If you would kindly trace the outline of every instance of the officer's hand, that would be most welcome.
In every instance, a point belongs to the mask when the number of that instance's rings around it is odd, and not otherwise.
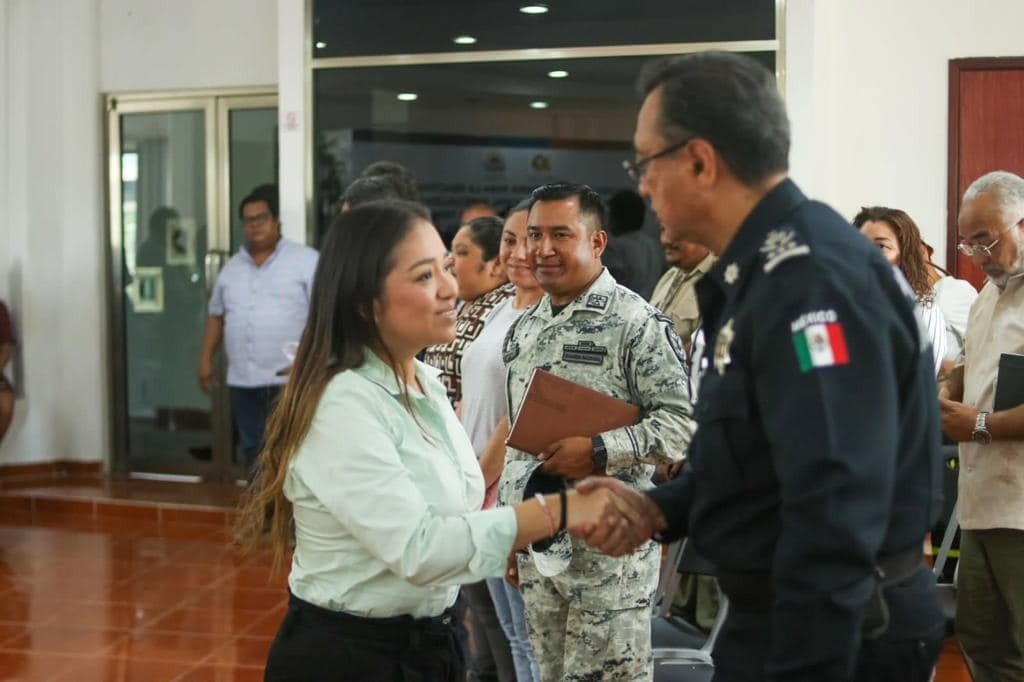
[[[977,416],[977,410],[963,403],[949,400],[941,397],[939,399],[941,412],[942,430],[948,437],[957,442],[971,441]]]
[[[667,474],[667,478],[670,480],[676,478],[681,472],[686,461],[685,455],[683,458],[668,465]]]
[[[601,521],[595,524],[585,524],[571,529],[573,534],[597,549],[611,556],[622,556],[631,552],[648,540],[656,531],[665,529],[667,524],[660,510],[651,499],[617,479],[605,477],[592,477],[578,483],[575,489],[585,495],[602,488],[612,492],[614,496]]]
[[[581,479],[593,473],[592,452],[592,440],[588,437],[568,437],[555,442],[539,455],[538,459],[542,462],[541,469],[546,473],[560,475],[573,480]]]
[[[217,380],[213,362],[207,358],[201,358],[198,371],[198,381],[203,391],[208,392],[212,391],[217,384]]]

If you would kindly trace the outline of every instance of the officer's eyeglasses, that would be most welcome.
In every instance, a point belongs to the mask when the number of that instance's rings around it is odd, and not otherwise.
[[[639,184],[643,178],[648,165],[653,161],[664,156],[671,154],[685,147],[697,135],[689,135],[681,141],[673,144],[657,152],[642,159],[634,161],[626,160],[622,160],[622,166],[627,174],[633,182]]]
[[[976,255],[988,258],[992,257],[992,249],[1002,240],[1002,235],[988,244],[978,244],[967,241],[961,241],[956,245],[959,252],[971,258]],[[1007,229],[1002,231],[1000,235],[1004,234],[1009,229],[1019,226],[1024,220],[1022,218]]]

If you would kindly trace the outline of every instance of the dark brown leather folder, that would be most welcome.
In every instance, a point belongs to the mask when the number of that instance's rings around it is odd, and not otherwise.
[[[608,431],[637,423],[640,413],[636,405],[591,389],[538,368],[534,371],[516,418],[512,424],[506,444],[514,448],[536,455],[559,439],[572,436],[593,436]]]
[[[1000,354],[993,410],[998,411],[1009,409],[1024,403],[1024,355],[1009,353]]]

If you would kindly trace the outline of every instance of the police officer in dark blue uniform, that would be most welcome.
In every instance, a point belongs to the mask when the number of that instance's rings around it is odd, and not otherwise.
[[[828,206],[808,200],[787,177],[789,133],[785,110],[771,74],[753,60],[735,54],[701,53],[657,62],[640,75],[645,96],[634,139],[637,161],[626,164],[672,238],[702,243],[720,258],[697,288],[707,343],[696,413],[698,425],[681,475],[644,496],[609,479],[591,479],[583,485],[610,487],[621,495],[605,522],[585,533],[585,540],[611,554],[623,553],[652,534],[665,541],[688,535],[699,552],[718,567],[720,584],[730,599],[730,613],[715,648],[716,682],[771,680],[907,682],[928,681],[941,645],[944,622],[936,602],[933,577],[923,561],[923,542],[941,507],[940,429],[932,358],[908,287],[874,247]]]

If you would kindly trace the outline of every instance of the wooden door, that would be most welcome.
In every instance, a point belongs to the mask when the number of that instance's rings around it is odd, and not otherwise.
[[[957,218],[963,193],[974,179],[992,170],[1004,170],[1024,175],[1024,58],[973,58],[949,60],[949,152],[948,199],[947,263],[952,274],[969,281],[980,289],[985,281],[985,274],[957,250]]]

